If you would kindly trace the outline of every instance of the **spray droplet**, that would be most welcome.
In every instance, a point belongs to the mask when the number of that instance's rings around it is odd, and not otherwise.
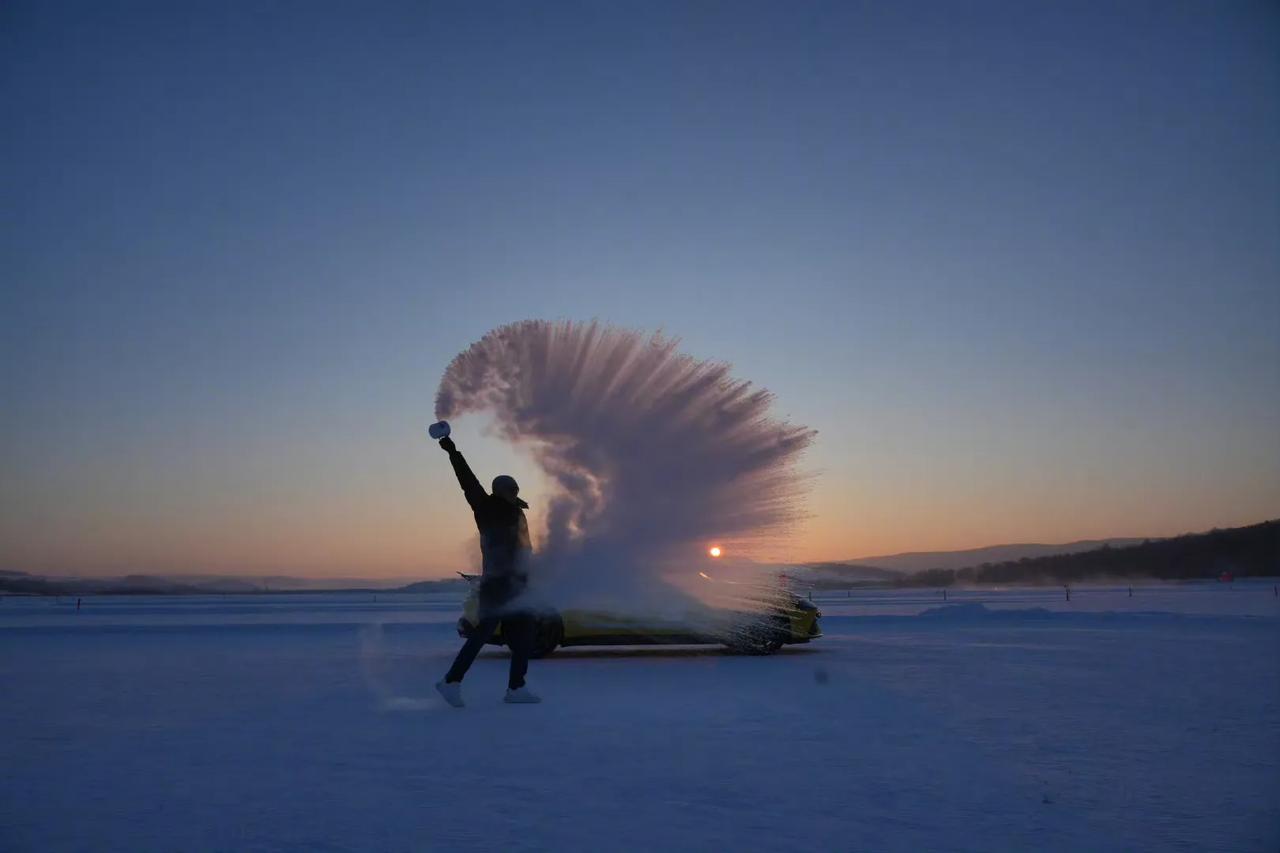
[[[700,551],[718,556],[707,543],[723,535],[755,557],[783,554],[784,536],[804,514],[800,503],[808,482],[793,469],[815,432],[771,417],[771,394],[731,376],[729,365],[681,355],[672,339],[589,323],[526,321],[494,329],[451,361],[436,396],[436,417],[442,421],[473,412],[492,413],[497,435],[530,453],[545,475],[548,493],[537,496],[546,509],[530,572],[530,593],[551,583],[550,603],[581,602],[595,592],[624,603],[674,573],[697,577],[689,556]]]

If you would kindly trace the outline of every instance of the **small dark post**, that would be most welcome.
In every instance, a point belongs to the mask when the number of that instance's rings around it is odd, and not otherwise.
[[[81,599],[77,597],[77,603],[76,607],[77,611],[80,611],[81,607]]]
[[[1070,591],[1069,586],[1065,585],[1064,584],[1064,588],[1066,596],[1066,601],[1070,601]]]
[[[947,591],[945,588],[942,590],[944,601],[948,600],[947,599]]]
[[[1128,597],[1132,598],[1133,594],[1133,591],[1131,586],[1129,587],[1128,588]]]
[[[808,597],[809,601],[813,601],[813,594],[811,589],[808,593]]]

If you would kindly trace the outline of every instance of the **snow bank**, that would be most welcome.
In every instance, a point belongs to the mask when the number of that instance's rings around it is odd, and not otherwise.
[[[443,707],[430,687],[457,648],[456,602],[420,600],[421,613],[365,599],[303,596],[252,612],[156,601],[107,617],[111,602],[89,601],[78,617],[51,602],[0,600],[0,768],[0,849],[10,852],[187,850],[482,851],[501,850],[992,851],[1276,850],[1280,840],[1280,618],[1048,615],[1020,605],[1006,616],[994,604],[880,618],[846,615],[824,619],[825,638],[768,658],[735,657],[713,648],[571,649],[531,665],[531,684],[547,697],[537,708],[502,705],[506,654],[486,651],[466,680],[467,710]],[[1213,589],[1190,593],[1211,598],[1202,611],[1226,606]],[[1237,613],[1255,606],[1236,596]]]

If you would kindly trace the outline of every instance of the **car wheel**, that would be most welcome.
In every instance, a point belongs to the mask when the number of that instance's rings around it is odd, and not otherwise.
[[[541,659],[551,654],[563,641],[563,624],[561,618],[557,615],[536,618],[534,632],[534,641],[529,656],[534,659]]]
[[[729,648],[736,653],[760,656],[770,655],[779,650],[785,642],[778,626],[768,623],[752,625],[745,630],[729,644]]]

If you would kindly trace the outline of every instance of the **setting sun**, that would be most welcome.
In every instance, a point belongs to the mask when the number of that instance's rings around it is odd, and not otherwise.
[[[718,546],[711,546],[708,552],[711,557],[716,558],[720,557],[722,553],[722,549]]]

